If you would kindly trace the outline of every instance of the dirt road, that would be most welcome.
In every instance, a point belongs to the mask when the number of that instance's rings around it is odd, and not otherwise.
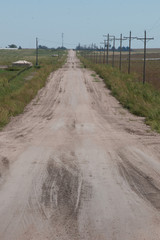
[[[160,135],[154,133],[143,123],[143,119],[129,114],[111,95],[102,81],[90,71],[82,68],[74,52],[70,50],[67,62],[64,67],[51,75],[45,88],[40,91],[35,99],[27,107],[24,114],[12,119],[10,123],[0,134],[0,240],[135,240],[160,240]]]

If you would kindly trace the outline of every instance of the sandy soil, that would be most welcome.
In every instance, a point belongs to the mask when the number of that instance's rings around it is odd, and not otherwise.
[[[7,240],[141,240],[160,240],[160,135],[154,133],[143,123],[144,119],[132,115],[125,110],[121,106],[111,95],[100,78],[91,76],[93,72],[82,68],[74,52],[70,50],[67,62],[64,67],[51,74],[46,87],[41,90],[36,97],[26,108],[24,114],[12,119],[10,123],[0,134],[0,240]]]

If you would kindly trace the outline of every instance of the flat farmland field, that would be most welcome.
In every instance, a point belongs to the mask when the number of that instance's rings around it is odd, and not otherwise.
[[[160,89],[160,51],[159,49],[155,50],[149,49],[151,50],[147,50],[146,59],[146,82],[148,82],[152,84],[157,88]],[[143,50],[137,50],[134,52],[132,52],[131,59],[131,73],[135,73],[136,74],[139,81],[142,81],[143,77],[143,75],[144,55]],[[128,62],[124,54],[123,56],[122,67],[122,71],[127,72],[128,70]]]
[[[146,60],[146,82],[151,83],[156,89],[160,89],[160,49],[147,49]],[[135,75],[138,81],[142,81],[143,79],[143,72],[144,54],[143,49],[136,49],[131,52],[131,57],[130,72]],[[122,63],[121,68],[122,72],[127,73],[128,71],[128,52],[122,52]],[[119,52],[115,52],[114,61],[114,66],[119,69],[120,59]],[[97,63],[104,63],[104,54],[103,52],[99,52],[97,58]],[[112,65],[112,53],[110,50],[108,60],[109,64]],[[105,54],[105,64],[107,56],[105,52]],[[92,58],[94,58],[94,54],[92,54]]]

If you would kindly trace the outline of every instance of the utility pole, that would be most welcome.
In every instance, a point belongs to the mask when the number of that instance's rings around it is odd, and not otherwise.
[[[93,47],[94,53],[94,64],[96,61],[96,54],[95,47],[95,43],[94,45],[94,49]]]
[[[102,54],[103,52],[103,47],[100,47],[100,63],[103,63],[104,55]],[[101,42],[100,44],[104,44],[105,46],[105,42]]]
[[[104,42],[99,43],[104,45],[103,58],[103,64],[105,64],[105,50],[106,40],[104,40]]]
[[[96,65],[98,63],[98,59],[99,55],[98,46],[96,49]]]
[[[128,62],[129,60],[128,65],[128,74],[130,74],[130,66],[131,52],[131,39],[132,39],[131,35],[131,31],[130,30],[129,43],[129,54],[128,59],[129,57]]]
[[[108,59],[109,51],[109,33],[107,36],[107,65],[109,63]]]
[[[38,66],[38,38],[36,38],[36,66]]]
[[[146,79],[146,73],[145,75],[146,71],[146,30],[144,33],[144,59],[143,72],[143,85],[145,83]]]
[[[105,52],[106,44],[106,40],[104,40],[104,51],[103,60],[103,64],[105,64],[105,54],[106,56]]]
[[[146,29],[144,32],[144,38],[137,38],[137,40],[141,40],[144,41],[144,58],[143,73],[143,84],[145,84],[146,78],[146,49],[147,41],[154,40],[154,38],[147,38],[146,35]]]
[[[94,44],[92,42],[91,55],[91,61],[94,62]]]
[[[92,57],[93,53],[93,42],[91,45],[90,56],[90,60],[93,61],[93,55]]]
[[[102,53],[102,47],[100,45],[100,63],[101,65]]]
[[[98,54],[97,56],[98,52],[96,47],[95,45],[95,49],[96,59],[96,64],[98,61]]]
[[[112,67],[114,67],[114,60],[115,46],[115,42],[116,40],[120,40],[121,39],[116,39],[115,36],[111,35],[107,34],[109,35],[104,35],[106,37],[107,36],[107,64],[110,62],[108,61],[109,55],[109,47],[110,41],[113,41],[113,48],[112,63]]]
[[[120,56],[119,69],[121,72],[122,58],[122,41],[127,39],[123,38],[122,39],[122,34],[120,34],[120,38],[116,38],[115,40],[120,40]]]
[[[91,47],[90,47],[88,55],[88,59],[91,60]]]
[[[113,36],[113,50],[112,63],[112,67],[114,67],[114,58],[115,46],[115,36]]]
[[[108,59],[109,53],[109,44],[110,38],[109,34],[103,36],[106,37],[107,37],[107,52],[106,63],[108,64],[109,63]]]
[[[127,40],[128,38],[129,40],[129,48],[128,61],[128,74],[130,74],[130,67],[131,63],[130,65],[131,61],[131,40],[133,39],[137,39],[137,37],[132,37],[131,34],[131,30],[129,36],[130,37],[125,37],[123,38]]]
[[[112,67],[114,67],[114,60],[115,46],[115,41],[116,39],[114,35],[110,35],[110,36],[109,40],[112,41],[113,41],[113,48],[112,61]]]
[[[62,49],[64,45],[64,33],[62,33]]]
[[[119,68],[121,72],[121,62],[122,56],[121,58],[122,53],[121,55],[122,51],[122,33],[120,36],[120,59]]]

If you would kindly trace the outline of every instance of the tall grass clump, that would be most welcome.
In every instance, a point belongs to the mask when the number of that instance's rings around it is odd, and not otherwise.
[[[95,71],[104,81],[106,85],[111,91],[113,96],[114,96],[118,99],[120,103],[132,113],[139,116],[145,117],[146,124],[150,125],[152,129],[160,133],[160,91],[155,89],[151,84],[147,83],[144,84],[138,81],[137,80],[134,75],[130,75],[120,72],[119,70],[108,65],[95,64],[81,56],[79,57],[83,65]]]

